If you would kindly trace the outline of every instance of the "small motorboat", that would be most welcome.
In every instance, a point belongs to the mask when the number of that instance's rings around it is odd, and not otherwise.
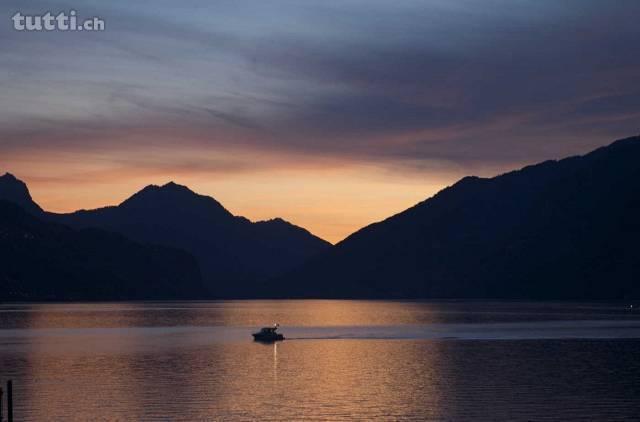
[[[276,332],[280,324],[275,324],[270,327],[264,327],[258,332],[252,334],[255,341],[264,342],[270,342],[281,341],[285,339],[283,335]]]

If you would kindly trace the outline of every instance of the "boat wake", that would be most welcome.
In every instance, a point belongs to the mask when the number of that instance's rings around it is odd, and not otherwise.
[[[540,339],[608,339],[617,338],[640,339],[640,321],[627,320],[615,321],[593,320],[595,321],[548,321],[519,323],[493,323],[441,324],[390,326],[316,327],[286,327],[286,340],[408,340],[412,339],[457,340],[517,340]]]

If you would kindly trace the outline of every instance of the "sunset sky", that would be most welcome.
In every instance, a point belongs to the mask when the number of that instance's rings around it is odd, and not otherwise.
[[[163,184],[171,180],[214,197],[232,212],[255,220],[282,217],[334,243],[361,227],[409,207],[468,174],[488,176],[538,161],[580,153],[640,132],[640,2],[635,0],[429,1],[237,1],[17,1],[4,1],[0,34],[0,174],[9,171],[29,184],[34,199],[48,211],[63,211],[117,204],[147,184]],[[13,13],[35,14],[73,10],[82,18],[97,16],[106,21],[104,32],[18,32],[12,28]]]

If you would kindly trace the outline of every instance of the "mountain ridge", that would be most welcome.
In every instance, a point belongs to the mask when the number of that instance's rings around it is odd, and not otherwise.
[[[633,212],[640,214],[640,165],[640,137],[629,137],[584,155],[538,163],[491,178],[466,177],[429,198],[389,218],[362,228],[281,280],[280,292],[297,297],[464,298],[613,299],[640,296],[640,288],[632,280],[640,274],[630,233],[640,234]],[[618,275],[618,281],[607,288],[599,278],[606,274],[605,269]],[[305,280],[304,288],[298,285],[298,280]]]
[[[4,175],[0,176],[0,198],[17,204],[29,212],[37,215],[43,213],[42,209],[32,198],[27,185],[12,174],[7,171]]]
[[[279,218],[254,222],[231,213],[213,198],[195,193],[185,186],[172,182],[162,185],[148,185],[117,205],[65,214],[46,213],[33,201],[25,184],[10,174],[0,177],[0,195],[26,205],[38,218],[80,229],[95,228],[117,233],[142,244],[182,249],[194,255],[205,276],[209,297],[228,298],[278,297],[447,299],[612,300],[640,298],[640,252],[635,245],[640,227],[640,135],[623,139],[583,155],[545,161],[488,178],[467,176],[404,211],[362,228],[332,247],[306,230]]]
[[[0,256],[2,260],[0,267],[0,301],[95,300],[185,299],[201,299],[207,296],[197,264],[192,256],[180,250],[137,243],[117,234],[95,228],[75,230],[63,225],[49,222],[28,212],[17,204],[0,199]]]
[[[30,207],[31,212],[50,221],[78,229],[94,227],[118,233],[138,242],[177,248],[187,251],[196,257],[212,296],[221,298],[244,297],[255,289],[262,290],[269,279],[282,274],[300,264],[316,253],[331,245],[307,230],[280,218],[253,222],[243,216],[235,216],[214,198],[196,193],[186,186],[170,182],[163,185],[147,185],[118,204],[94,209],[84,209],[69,213],[49,213]],[[24,186],[23,198],[17,198],[0,189],[0,198],[7,196],[15,202],[27,203],[32,200],[24,183],[17,181]]]

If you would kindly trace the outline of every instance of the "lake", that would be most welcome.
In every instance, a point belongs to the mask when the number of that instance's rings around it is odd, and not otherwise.
[[[16,421],[51,420],[79,421],[96,420],[331,420],[350,419],[455,421],[460,420],[639,420],[640,409],[640,314],[621,304],[525,303],[283,300],[257,301],[22,304],[0,304],[0,380],[13,379]],[[286,341],[268,345],[252,342],[251,333],[261,326],[279,322]]]

